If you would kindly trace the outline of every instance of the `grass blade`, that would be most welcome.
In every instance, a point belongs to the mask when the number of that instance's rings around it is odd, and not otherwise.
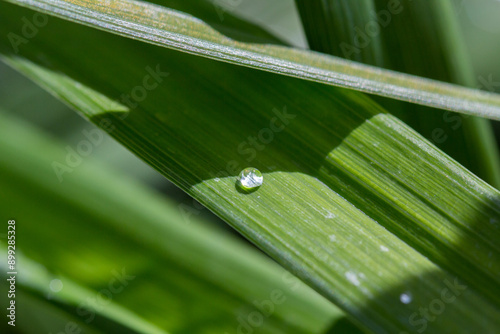
[[[437,80],[473,87],[477,85],[461,39],[461,35],[449,1],[424,2],[420,1],[401,1],[394,7],[395,2],[369,0],[358,2],[339,0],[317,1],[303,1],[296,1],[301,14],[304,27],[313,50],[322,52],[401,72]],[[500,188],[500,157],[490,122],[482,119],[465,117],[448,111],[443,112],[427,107],[380,98],[377,101],[471,171],[495,187]]]
[[[372,94],[384,96],[415,103],[493,119],[500,120],[500,98],[497,94],[489,93],[403,74],[311,52],[266,45],[251,45],[233,41],[221,35],[201,21],[176,11],[143,2],[124,0],[110,0],[105,7],[93,1],[85,0],[78,1],[52,0],[35,1],[29,0],[8,0],[10,2],[118,34],[173,49],[235,64],[309,80],[353,89]]]

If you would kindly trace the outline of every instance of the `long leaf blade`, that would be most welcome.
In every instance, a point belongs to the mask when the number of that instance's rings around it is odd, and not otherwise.
[[[302,22],[313,50],[401,72],[437,80],[473,87],[477,85],[460,39],[461,35],[448,0],[428,2],[405,0],[399,3],[396,14],[392,14],[389,9],[395,2],[369,0],[352,2],[348,0],[307,1],[297,0],[296,3],[302,17]],[[493,132],[489,120],[468,117],[447,111],[441,112],[422,106],[378,97],[378,102],[464,166],[495,187],[500,188],[500,159]],[[380,29],[377,34],[364,35],[373,24]]]
[[[68,1],[62,0],[7,0],[10,2],[118,34],[162,46],[218,60],[285,75],[352,89],[415,103],[493,119],[500,120],[500,96],[496,94],[480,91],[386,70],[312,52],[267,45],[251,45],[233,41],[219,34],[201,21],[182,13],[148,3],[128,0],[108,0],[105,7],[91,0]]]

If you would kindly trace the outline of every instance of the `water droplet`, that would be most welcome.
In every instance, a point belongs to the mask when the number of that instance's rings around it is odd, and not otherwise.
[[[388,252],[390,250],[385,246],[381,245],[380,248],[380,250],[384,252]]]
[[[336,240],[336,236],[332,234],[332,235],[329,236],[329,240],[332,242],[335,242]]]
[[[238,180],[240,187],[244,189],[245,190],[251,190],[257,188],[262,185],[263,181],[263,177],[261,173],[258,169],[250,167],[248,167],[241,171],[239,175]]]
[[[350,272],[350,271],[345,273],[345,276],[353,285],[358,286],[360,285],[360,282],[357,276],[354,272]]]
[[[63,284],[61,280],[57,279],[54,279],[50,282],[49,286],[52,292],[58,292],[62,290],[63,286]]]
[[[329,219],[336,218],[336,215],[330,212],[328,212],[325,216],[325,218]]]
[[[404,304],[408,304],[412,301],[412,297],[411,293],[407,292],[406,292],[400,295],[400,301]]]

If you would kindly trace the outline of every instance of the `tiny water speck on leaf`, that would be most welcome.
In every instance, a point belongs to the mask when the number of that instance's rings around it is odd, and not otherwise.
[[[412,296],[411,293],[407,292],[406,292],[400,295],[400,301],[405,304],[409,304],[412,300]]]
[[[244,169],[240,172],[240,173],[238,177],[238,183],[241,188],[245,190],[252,190],[257,188],[261,186],[263,182],[263,176],[259,170],[255,168],[249,167]]]
[[[358,286],[360,285],[360,282],[357,275],[353,272],[350,271],[345,273],[345,276],[353,285]]]
[[[57,279],[54,279],[50,282],[49,286],[52,292],[58,292],[62,290],[63,286],[63,284],[61,280]]]

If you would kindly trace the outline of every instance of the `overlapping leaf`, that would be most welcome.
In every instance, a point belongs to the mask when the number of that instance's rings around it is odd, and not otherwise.
[[[118,34],[158,45],[215,59],[272,72],[337,86],[346,87],[374,94],[439,108],[449,109],[459,112],[500,120],[500,98],[497,94],[489,93],[393,72],[311,52],[268,45],[254,45],[236,42],[221,35],[202,22],[188,15],[162,7],[142,2],[126,0],[114,0],[106,1],[105,5],[89,0],[66,1],[62,0],[8,0],[15,3]]]

